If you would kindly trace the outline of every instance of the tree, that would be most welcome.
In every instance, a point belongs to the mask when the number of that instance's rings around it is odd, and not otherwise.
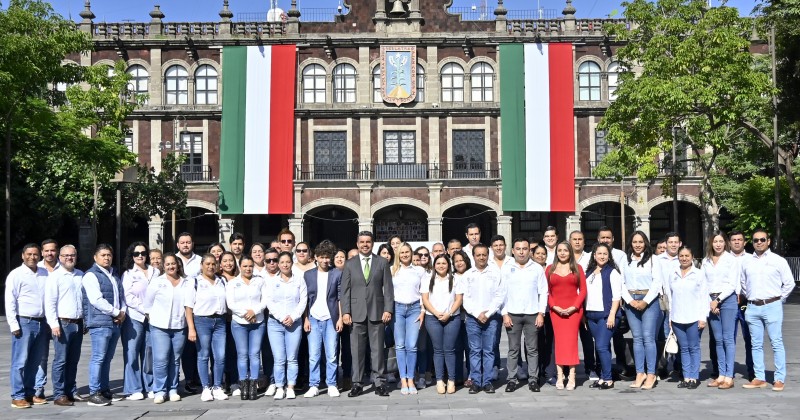
[[[123,201],[128,204],[125,208],[124,214],[129,222],[135,217],[149,218],[155,216],[163,218],[174,211],[181,213],[186,210],[187,193],[185,189],[185,183],[180,172],[183,159],[181,155],[171,154],[164,158],[161,171],[157,173],[153,167],[138,166],[138,183],[126,184],[123,188]]]

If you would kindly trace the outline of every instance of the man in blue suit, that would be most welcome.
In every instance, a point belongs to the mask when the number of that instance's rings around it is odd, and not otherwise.
[[[325,239],[315,248],[314,252],[317,267],[305,272],[304,277],[307,287],[308,301],[304,322],[304,330],[308,333],[309,359],[310,374],[309,379],[309,390],[304,394],[304,398],[313,398],[319,394],[320,374],[320,362],[322,350],[324,344],[327,392],[330,397],[338,397],[340,394],[337,388],[337,376],[338,334],[342,331],[341,306],[339,298],[342,272],[332,267],[331,260],[336,251],[335,244]]]

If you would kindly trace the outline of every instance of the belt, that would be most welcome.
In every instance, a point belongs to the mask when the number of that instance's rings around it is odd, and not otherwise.
[[[45,322],[45,317],[37,317],[25,316],[19,315],[19,318],[27,319],[29,320],[41,322]]]
[[[210,315],[197,315],[198,317],[213,318],[222,318],[226,315],[222,314],[215,314],[217,313]]]
[[[628,292],[633,295],[634,294],[646,295],[649,291],[649,289],[643,289],[639,290],[629,290]]]
[[[772,298],[764,299],[748,300],[748,303],[757,306],[761,306],[772,303],[781,299],[780,295]]]
[[[60,318],[59,318],[59,321],[62,322],[70,324],[79,324],[84,320],[80,319]]]

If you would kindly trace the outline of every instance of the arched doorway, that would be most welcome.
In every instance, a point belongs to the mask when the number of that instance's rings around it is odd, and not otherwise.
[[[624,235],[622,222],[620,203],[608,202],[601,202],[589,206],[582,210],[581,215],[581,230],[583,231],[587,250],[590,250],[596,241],[599,230],[603,227],[610,227],[614,236],[614,247],[620,249],[624,249],[623,244],[634,231],[635,223],[635,211],[630,207],[625,205]]]
[[[194,252],[201,255],[207,251],[210,244],[219,241],[219,225],[218,221],[219,217],[216,213],[212,212],[207,209],[198,207],[187,207],[185,214],[176,214],[174,230],[171,216],[167,216],[164,225],[164,251],[176,251],[176,236],[183,232],[187,232],[193,235],[194,246]]]
[[[427,214],[418,208],[406,205],[392,205],[384,208],[376,212],[373,216],[375,242],[386,242],[393,235],[399,235],[405,241],[413,242],[428,241],[428,227]]]
[[[339,248],[347,250],[355,247],[357,238],[358,228],[358,215],[353,211],[347,208],[339,206],[323,206],[309,211],[305,214],[303,225],[304,232],[303,237],[314,247],[323,240],[327,239],[333,242]]]
[[[497,223],[495,211],[485,206],[477,204],[462,204],[451,207],[445,211],[442,216],[443,220],[442,225],[442,239],[445,244],[452,239],[459,239],[462,243],[462,245],[466,245],[465,227],[471,223],[475,223],[480,227],[481,233],[481,242],[487,243],[491,237],[497,233]],[[510,242],[510,237],[505,239]]]
[[[694,251],[696,256],[703,255],[703,236],[702,214],[698,206],[692,203],[683,201],[678,201],[678,232],[684,245],[690,246]],[[671,201],[658,204],[650,210],[650,239],[654,244],[658,241],[664,238],[667,233],[673,231],[673,211],[672,202]]]

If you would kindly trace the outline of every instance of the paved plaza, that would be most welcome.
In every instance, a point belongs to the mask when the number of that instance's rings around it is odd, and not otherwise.
[[[11,410],[9,397],[10,333],[3,317],[0,338],[0,397],[3,419],[42,419],[57,416],[61,419],[187,419],[297,419],[372,418],[479,419],[487,420],[522,419],[575,419],[588,418],[625,419],[730,418],[797,418],[800,401],[800,293],[795,292],[785,307],[783,334],[787,355],[788,372],[785,391],[780,393],[769,389],[753,390],[742,389],[744,368],[744,345],[740,335],[737,344],[736,388],[725,391],[702,386],[696,390],[676,389],[676,382],[661,381],[653,390],[630,390],[626,381],[617,382],[615,390],[597,390],[588,388],[589,383],[579,368],[578,385],[576,391],[559,391],[550,385],[544,385],[541,393],[535,394],[523,387],[510,394],[503,392],[505,380],[497,381],[498,393],[469,395],[466,389],[460,389],[453,395],[439,396],[433,386],[423,390],[416,396],[404,396],[395,388],[387,399],[370,393],[357,398],[348,398],[344,392],[340,398],[330,398],[324,393],[316,398],[274,401],[263,396],[258,401],[242,401],[237,397],[225,401],[201,402],[198,394],[186,397],[181,402],[156,405],[151,400],[118,402],[109,407],[90,407],[83,403],[64,408],[49,404],[22,410]],[[87,394],[88,357],[91,351],[88,338],[84,344],[78,379],[81,394]],[[120,393],[122,384],[122,356],[119,344],[112,365],[112,388]],[[704,333],[701,379],[706,379],[710,373],[708,353],[708,334]],[[772,355],[767,341],[765,348],[768,382],[772,380]],[[506,336],[503,332],[502,352],[505,356]],[[48,388],[48,398],[53,390]]]

